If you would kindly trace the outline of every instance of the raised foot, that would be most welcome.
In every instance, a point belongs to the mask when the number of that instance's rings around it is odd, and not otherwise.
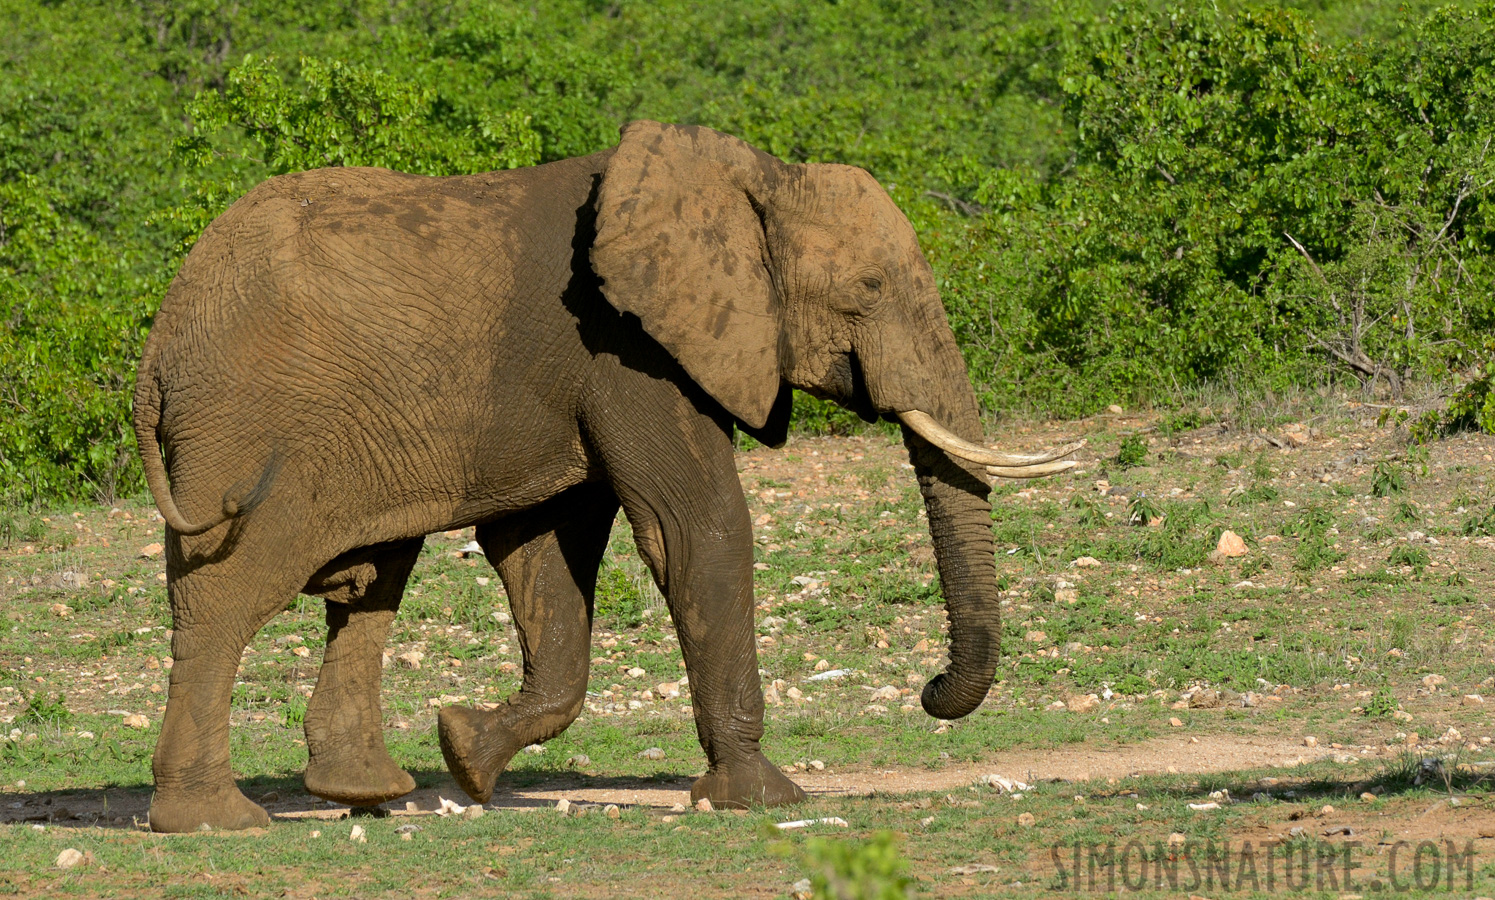
[[[715,808],[744,809],[757,806],[770,807],[798,803],[807,799],[804,791],[786,777],[760,753],[745,766],[728,769],[718,768],[707,773],[693,784],[691,792],[692,804],[703,798],[709,799]]]
[[[335,757],[328,754],[319,754],[310,759],[303,779],[308,792],[321,798],[355,807],[371,807],[405,795],[415,789],[414,779],[390,759],[386,753],[381,758]]]
[[[247,798],[232,784],[224,791],[213,793],[158,791],[152,800],[148,816],[152,831],[160,833],[185,833],[203,830],[204,825],[215,831],[228,831],[267,826],[271,818],[264,809]]]
[[[442,751],[449,770],[459,786],[472,799],[481,803],[489,800],[499,774],[522,745],[514,732],[500,723],[497,713],[456,706],[446,706],[438,711],[438,734]]]

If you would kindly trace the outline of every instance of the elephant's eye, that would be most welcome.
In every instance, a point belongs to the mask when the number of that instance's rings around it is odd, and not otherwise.
[[[863,279],[861,283],[865,289],[872,293],[879,293],[882,288],[882,282],[879,278],[869,276]]]

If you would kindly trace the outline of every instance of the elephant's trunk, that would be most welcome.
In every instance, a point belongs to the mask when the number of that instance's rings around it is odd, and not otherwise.
[[[922,695],[923,708],[933,717],[952,720],[970,714],[982,703],[992,682],[1000,655],[1001,627],[988,494],[990,490],[980,465],[951,456],[905,425],[904,436],[926,505],[929,527],[950,623],[950,667],[927,684]],[[977,439],[981,431],[973,396],[950,421],[956,431]]]

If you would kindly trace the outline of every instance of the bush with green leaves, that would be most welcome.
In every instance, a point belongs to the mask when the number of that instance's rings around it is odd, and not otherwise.
[[[313,166],[368,164],[446,175],[553,160],[610,147],[622,122],[643,116],[725,129],[791,162],[841,161],[869,168],[908,214],[922,238],[985,413],[1088,414],[1116,401],[1134,408],[1174,402],[1213,382],[1258,392],[1333,378],[1397,398],[1412,384],[1470,382],[1420,436],[1494,424],[1485,336],[1495,329],[1495,220],[1488,200],[1495,173],[1495,2],[1434,9],[1429,0],[1320,0],[1307,12],[1272,6],[1077,1],[1048,6],[933,0],[634,2],[469,0],[275,4],[97,0],[46,4],[0,0],[0,504],[112,498],[142,487],[128,423],[134,361],[164,290],[199,231],[233,199],[267,176]],[[859,428],[851,416],[802,399],[807,427],[824,432]]]

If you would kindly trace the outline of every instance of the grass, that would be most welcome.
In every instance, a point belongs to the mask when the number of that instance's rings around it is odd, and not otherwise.
[[[772,760],[870,779],[879,771],[938,772],[1018,751],[1041,769],[1047,753],[1077,746],[1127,748],[1218,733],[1339,743],[1359,762],[1320,761],[1286,773],[1176,774],[1040,784],[1018,801],[984,788],[866,797],[818,797],[794,812],[665,816],[665,811],[626,807],[619,819],[504,810],[476,819],[364,819],[368,844],[348,842],[349,821],[279,821],[264,835],[155,838],[106,818],[98,828],[35,821],[4,825],[9,865],[0,888],[19,895],[381,895],[650,896],[767,894],[785,896],[799,879],[867,864],[932,896],[1062,888],[1048,848],[1077,842],[1233,840],[1287,824],[1310,801],[1379,821],[1412,821],[1451,790],[1487,806],[1489,785],[1478,777],[1491,735],[1488,713],[1463,695],[1495,696],[1490,525],[1485,438],[1446,442],[1409,466],[1394,434],[1327,422],[1304,450],[1264,450],[1212,426],[1191,432],[1183,419],[1156,433],[1091,433],[1090,470],[1105,462],[1106,492],[1088,474],[995,487],[993,519],[1003,615],[1003,660],[989,700],[974,716],[942,727],[919,709],[917,690],[945,665],[945,615],[916,485],[893,436],[798,440],[787,451],[749,450],[740,463],[754,521],[760,668],[781,699],[769,707],[763,745]],[[88,507],[10,515],[0,532],[4,635],[0,651],[0,763],[0,804],[22,802],[27,813],[100,798],[142,806],[164,695],[171,635],[160,560],[137,552],[162,537],[148,504],[135,500],[110,511]],[[537,754],[519,754],[505,785],[678,785],[705,765],[684,696],[661,700],[656,686],[683,676],[675,633],[624,523],[618,523],[600,579],[589,695],[581,720]],[[391,636],[383,696],[391,751],[423,787],[454,792],[435,740],[433,702],[496,702],[518,687],[520,656],[501,583],[483,559],[460,554],[469,532],[430,536]],[[236,774],[248,795],[301,796],[302,720],[324,642],[322,603],[301,597],[252,642],[235,689],[231,736]],[[765,834],[765,822],[839,815],[850,827],[811,849],[816,834]],[[1428,754],[1459,754],[1442,787],[1407,773]],[[1246,800],[1205,816],[1187,808],[1222,788]],[[1249,553],[1235,560],[1213,553],[1225,528],[1245,537]],[[93,862],[63,874],[51,862],[67,846],[93,854]],[[1102,701],[1092,712],[1072,713],[1065,704],[1094,693]],[[1194,698],[1204,687],[1222,692],[1223,705],[1199,708]],[[1476,885],[1494,892],[1485,849]],[[852,672],[834,681],[809,680],[829,667]],[[423,829],[402,841],[393,828],[413,820]],[[145,715],[149,728],[125,727],[121,713]],[[899,699],[870,701],[871,689],[891,687]],[[663,761],[639,757],[646,746],[664,750]],[[1420,751],[1454,728],[1461,737]],[[396,658],[420,652],[419,670]]]

